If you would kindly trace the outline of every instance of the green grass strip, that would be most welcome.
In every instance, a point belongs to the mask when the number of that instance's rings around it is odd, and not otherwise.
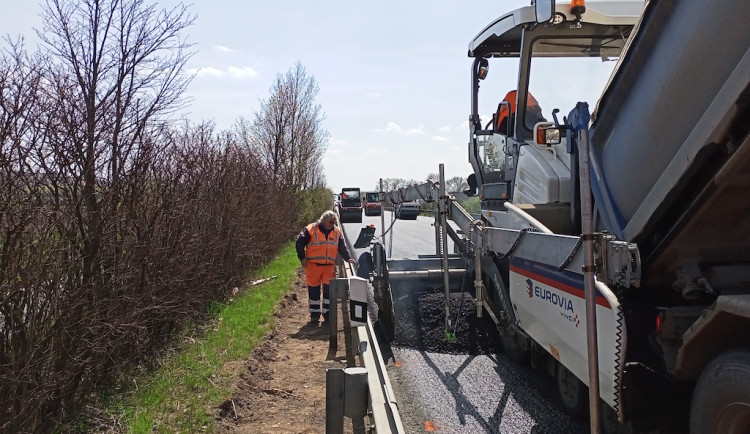
[[[231,372],[220,372],[226,363],[248,359],[253,350],[270,328],[275,307],[291,287],[299,264],[293,243],[289,243],[275,259],[255,274],[259,278],[277,276],[276,278],[251,287],[236,297],[229,305],[219,306],[214,327],[166,361],[158,370],[149,374],[148,378],[136,379],[138,389],[118,403],[113,403],[110,410],[114,413],[120,413],[130,433],[150,433],[154,432],[175,433],[212,432],[213,410],[231,395]]]

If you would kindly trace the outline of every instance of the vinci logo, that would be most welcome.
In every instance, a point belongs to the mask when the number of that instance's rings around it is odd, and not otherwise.
[[[534,289],[533,281],[531,279],[527,279],[526,281],[527,287],[527,291],[529,298],[532,298],[533,297]]]

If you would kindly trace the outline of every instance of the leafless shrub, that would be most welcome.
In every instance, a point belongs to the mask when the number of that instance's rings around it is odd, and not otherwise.
[[[149,361],[187,320],[205,315],[210,302],[227,296],[233,287],[243,284],[250,271],[265,262],[296,229],[294,189],[277,182],[272,169],[235,133],[217,133],[212,124],[188,125],[178,129],[166,123],[189,79],[180,74],[190,48],[178,35],[192,20],[183,7],[160,12],[138,0],[78,1],[48,0],[42,37],[49,50],[37,56],[28,56],[17,41],[0,56],[0,432],[40,432],[72,418],[96,389],[113,383],[129,366]]]

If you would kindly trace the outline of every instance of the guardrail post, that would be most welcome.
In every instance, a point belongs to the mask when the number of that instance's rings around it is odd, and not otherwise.
[[[345,300],[349,289],[347,278],[335,278],[330,280],[329,285],[329,349],[333,348],[333,349],[337,348],[338,326],[338,305],[341,300]]]
[[[366,368],[362,367],[350,367],[344,369],[344,407],[343,414],[348,417],[354,419],[361,419],[365,417],[367,413],[368,407],[369,390],[368,385],[368,372]]]
[[[343,369],[326,369],[326,434],[343,434],[344,416],[344,379],[345,375]]]
[[[338,334],[336,329],[338,322],[339,287],[338,279],[331,279],[329,285],[329,349],[333,349],[337,348],[337,338]]]

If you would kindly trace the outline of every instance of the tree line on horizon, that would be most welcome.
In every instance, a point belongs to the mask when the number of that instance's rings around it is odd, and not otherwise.
[[[437,183],[439,179],[439,175],[435,173],[428,174],[424,181],[419,181],[414,179],[396,178],[382,178],[383,192],[388,192],[411,186],[418,185],[428,182],[433,182]],[[457,175],[446,180],[446,191],[450,193],[461,192],[468,188],[468,184],[465,178]],[[372,191],[380,191],[381,185],[379,180]]]

